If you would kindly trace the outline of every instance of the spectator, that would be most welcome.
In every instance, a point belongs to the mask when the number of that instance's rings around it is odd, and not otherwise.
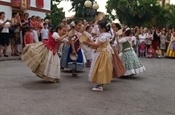
[[[139,51],[140,57],[145,57],[146,49],[146,45],[144,41],[142,41],[139,46]]]
[[[4,26],[3,27],[2,32],[1,30],[0,41],[0,54],[1,56],[1,51],[2,47],[4,47],[4,51],[3,54],[4,52],[4,57],[8,57],[7,53],[7,49],[9,44],[9,34],[10,22],[9,21],[5,21],[5,12],[0,12],[0,25]]]
[[[155,51],[152,45],[150,45],[149,49],[148,47],[147,56],[149,58],[154,58],[155,56]]]
[[[42,40],[48,40],[49,34],[48,25],[49,24],[45,23],[42,25],[44,26],[41,30],[41,36]]]
[[[156,50],[155,57],[157,58],[161,58],[162,56],[162,51],[161,51],[159,46],[158,45]]]
[[[10,35],[11,41],[10,40],[11,43],[11,56],[19,56],[18,51],[17,45],[20,43],[20,26],[22,25],[21,22],[20,18],[19,13],[15,13],[14,12],[13,17],[11,21],[11,28],[14,28],[10,31]]]
[[[32,31],[33,31],[32,27],[27,27],[26,30],[26,32],[24,36],[24,42],[25,46],[28,44],[34,43],[34,39]]]
[[[167,35],[166,36],[165,30],[163,30],[160,35],[160,48],[162,52],[162,55],[165,56],[166,47]]]

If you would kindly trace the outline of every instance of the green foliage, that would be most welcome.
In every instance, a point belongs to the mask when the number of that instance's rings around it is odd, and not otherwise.
[[[54,1],[58,2],[58,4],[54,4],[53,1],[53,0],[52,0],[51,3],[51,13],[50,14],[46,14],[46,17],[44,18],[48,19],[52,19],[53,24],[55,25],[53,26],[57,26],[65,16],[65,13],[63,12],[63,8],[57,8],[57,6],[60,2],[62,0],[54,0]]]
[[[168,12],[165,13],[166,23],[167,21],[166,26],[166,27],[173,28],[175,28],[175,5],[168,5],[167,8]]]
[[[93,19],[96,11],[91,8],[87,8],[84,6],[84,2],[87,0],[64,0],[67,1],[71,1],[72,3],[72,8],[70,8],[70,12],[71,10],[75,12],[76,12],[75,15],[75,19],[84,19],[89,20]],[[89,1],[93,2],[96,0],[91,0]]]
[[[158,0],[108,0],[107,5],[107,12],[112,16],[110,17],[116,18],[118,17],[121,23],[131,26],[145,26],[149,27],[153,26],[166,27],[164,26],[171,27],[172,25],[173,19],[170,20],[170,19],[167,20],[168,16],[169,18],[175,15],[175,12],[174,14],[169,12],[170,10],[166,8],[159,5],[157,1]],[[113,16],[111,13],[113,9],[114,11],[115,9],[117,16]],[[167,26],[167,22],[168,20],[169,24]]]

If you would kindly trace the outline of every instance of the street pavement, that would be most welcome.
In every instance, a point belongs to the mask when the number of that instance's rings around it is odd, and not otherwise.
[[[7,53],[8,57],[4,57],[1,50],[0,56],[1,54],[0,61],[13,60],[20,60],[21,59],[20,56],[11,56],[11,47],[9,46],[7,50]],[[21,46],[19,44],[19,51],[19,52],[23,51],[21,49],[23,48],[20,48]]]
[[[88,83],[88,74],[89,68],[83,71],[78,73],[78,77],[72,77],[70,71],[66,70],[66,72],[61,72],[61,83],[52,84],[44,81],[33,74],[26,66],[21,60],[9,61],[0,61],[0,115],[175,115],[175,59],[149,59],[141,58],[141,60],[145,66],[147,70],[146,72],[137,75],[130,78],[114,79],[112,83],[105,86],[104,92],[94,92],[90,89],[96,84]]]

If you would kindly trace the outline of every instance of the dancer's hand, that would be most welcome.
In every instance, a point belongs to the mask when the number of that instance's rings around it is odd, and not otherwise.
[[[73,49],[72,54],[74,54],[75,56],[76,52],[75,49],[74,51]]]
[[[81,42],[86,45],[90,44],[89,43],[88,39],[87,41],[86,41]]]

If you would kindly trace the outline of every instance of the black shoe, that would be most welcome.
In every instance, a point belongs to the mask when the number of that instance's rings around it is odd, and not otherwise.
[[[4,55],[4,57],[8,57],[8,55]]]

